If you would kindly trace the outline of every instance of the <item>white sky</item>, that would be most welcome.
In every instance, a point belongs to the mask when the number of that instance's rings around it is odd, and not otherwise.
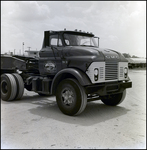
[[[1,1],[1,53],[3,53],[11,51],[19,54],[20,50],[22,50],[22,42],[24,42],[24,47],[27,51],[29,46],[33,50],[40,50],[42,46],[43,38],[45,30],[62,30],[65,28],[68,30],[74,30],[76,29],[88,32],[93,32],[95,35],[100,37],[100,47],[113,49],[122,53],[129,53],[131,56],[134,55],[141,57],[146,57],[146,1]]]

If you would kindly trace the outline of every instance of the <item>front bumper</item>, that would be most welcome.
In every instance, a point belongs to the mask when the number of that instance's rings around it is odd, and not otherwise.
[[[131,88],[132,86],[132,82],[130,81],[126,82],[110,82],[97,84],[91,85],[85,87],[87,95],[88,94],[98,94],[100,96],[108,95],[113,94],[121,93],[127,88]]]

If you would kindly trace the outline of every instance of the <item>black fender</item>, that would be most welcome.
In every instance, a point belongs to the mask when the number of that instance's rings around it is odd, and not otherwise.
[[[85,73],[78,69],[74,68],[67,68],[63,69],[56,74],[52,82],[51,89],[51,94],[55,94],[56,88],[57,86],[60,82],[61,81],[64,79],[69,78],[76,78],[81,85],[83,86],[90,85],[92,84],[89,78],[86,74],[87,73]]]

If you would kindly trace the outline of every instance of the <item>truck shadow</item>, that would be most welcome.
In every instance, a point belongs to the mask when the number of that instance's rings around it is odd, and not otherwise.
[[[57,102],[51,102],[51,101],[45,104],[43,104],[43,100],[41,103],[39,102],[40,105],[35,108],[33,108],[29,110],[32,114],[47,118],[51,118],[58,121],[70,124],[78,124],[84,126],[90,126],[98,123],[107,121],[111,119],[116,118],[120,116],[125,115],[129,110],[126,109],[126,108],[118,106],[117,107],[113,107],[107,106],[99,102],[92,102],[88,103],[86,108],[84,111],[84,112],[77,116],[68,116],[63,114],[59,109],[56,103]]]
[[[31,96],[23,96],[22,100],[18,101],[13,101],[13,103],[18,104],[28,103],[33,104],[33,106],[31,109],[28,109],[29,112],[35,115],[40,116],[44,118],[47,118],[59,121],[64,123],[73,124],[84,126],[90,126],[97,123],[104,122],[111,119],[124,115],[128,113],[126,112],[131,111],[123,107],[119,106],[114,107],[105,105],[100,101],[88,102],[85,110],[84,111],[84,112],[77,116],[68,116],[63,114],[59,109],[55,100],[55,97],[51,96],[47,97],[41,97],[38,95],[35,95]],[[34,107],[34,104],[35,105],[37,106]],[[33,118],[32,121],[34,121]]]

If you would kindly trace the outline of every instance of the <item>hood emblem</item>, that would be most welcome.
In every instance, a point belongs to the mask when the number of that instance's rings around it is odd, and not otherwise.
[[[111,56],[106,55],[105,57],[109,59],[111,58],[114,59],[114,58],[118,59],[118,56],[110,55]]]

